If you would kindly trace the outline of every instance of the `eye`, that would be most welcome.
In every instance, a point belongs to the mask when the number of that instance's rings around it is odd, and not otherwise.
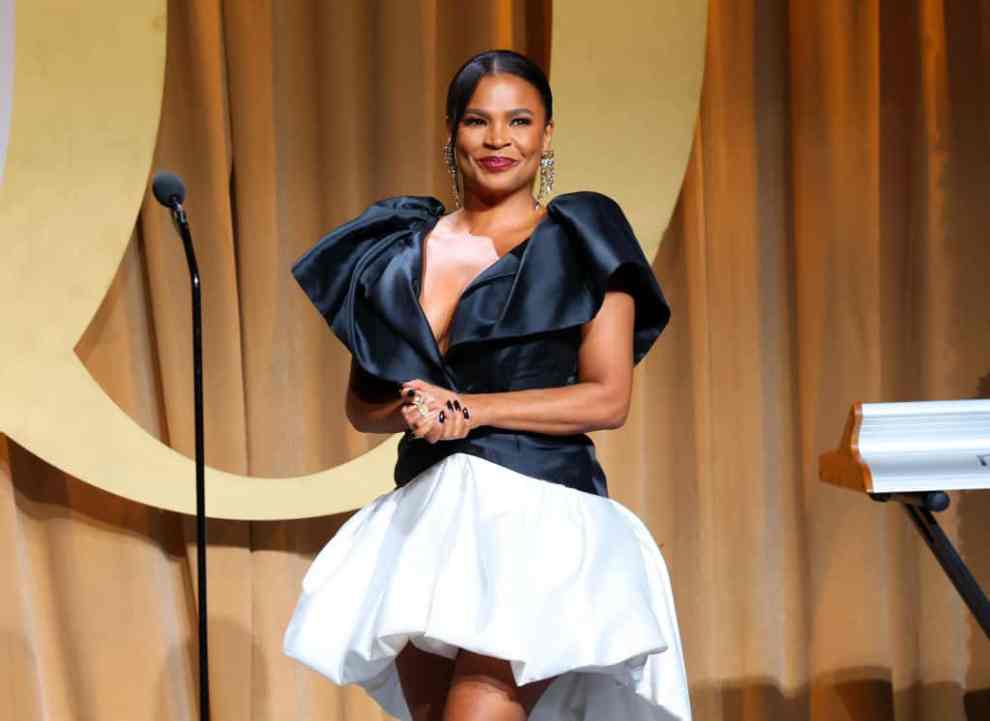
[[[462,119],[463,125],[475,125],[483,123],[483,119],[476,117],[470,117]]]
[[[532,121],[528,118],[522,117],[517,117],[519,118],[514,118],[512,122],[514,123],[518,121],[523,125],[530,125]]]

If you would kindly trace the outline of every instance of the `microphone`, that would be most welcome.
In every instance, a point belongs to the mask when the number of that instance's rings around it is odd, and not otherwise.
[[[186,189],[181,179],[176,175],[168,171],[160,171],[155,174],[152,185],[153,193],[155,197],[163,206],[175,210],[185,199],[186,193]]]
[[[153,193],[158,202],[170,210],[173,221],[182,239],[190,275],[193,317],[193,365],[196,485],[196,528],[198,599],[198,615],[200,715],[201,721],[210,721],[207,610],[206,537],[204,423],[201,299],[201,284],[189,224],[182,204],[186,196],[186,189],[179,176],[167,171],[158,171],[152,181]]]

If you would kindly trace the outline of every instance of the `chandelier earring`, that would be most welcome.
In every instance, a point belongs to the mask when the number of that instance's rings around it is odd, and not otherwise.
[[[538,201],[542,201],[546,195],[552,191],[555,177],[555,166],[554,151],[551,149],[544,152],[541,156],[539,170],[539,188],[537,197]]]
[[[451,177],[452,187],[455,203],[457,208],[461,207],[461,200],[457,177],[457,167],[453,147],[452,140],[448,140],[442,149],[442,156],[448,172]]]

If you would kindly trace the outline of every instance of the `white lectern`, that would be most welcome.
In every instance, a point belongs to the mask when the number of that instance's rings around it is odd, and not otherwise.
[[[990,639],[990,602],[932,514],[949,506],[948,490],[990,489],[990,400],[960,400],[954,401],[854,404],[838,449],[822,454],[819,459],[820,480],[843,487],[866,492],[875,500],[900,502],[986,634]]]

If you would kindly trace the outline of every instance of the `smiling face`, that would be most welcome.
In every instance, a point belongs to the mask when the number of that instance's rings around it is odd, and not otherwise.
[[[482,77],[478,83],[456,130],[455,155],[466,201],[473,195],[490,205],[512,194],[531,191],[542,153],[549,149],[554,123],[546,121],[546,114],[539,91],[527,81],[513,74],[501,73]]]

